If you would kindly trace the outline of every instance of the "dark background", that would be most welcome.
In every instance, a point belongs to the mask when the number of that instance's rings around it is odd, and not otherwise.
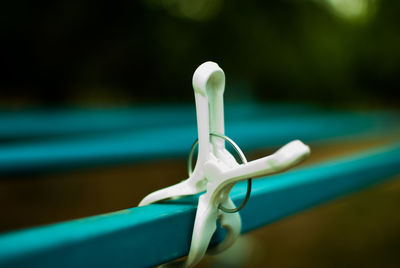
[[[303,101],[335,106],[370,107],[397,106],[399,97],[398,85],[400,81],[400,1],[360,0],[325,0],[243,1],[201,0],[191,1],[177,0],[155,1],[82,1],[3,1],[0,6],[1,61],[0,80],[1,103],[2,107],[78,105],[116,105],[143,102],[169,101],[173,102],[192,101],[191,78],[196,67],[206,60],[216,61],[224,70],[227,76],[227,87],[236,89],[227,91],[227,99]]]

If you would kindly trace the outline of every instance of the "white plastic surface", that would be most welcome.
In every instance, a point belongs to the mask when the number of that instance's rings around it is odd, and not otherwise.
[[[225,148],[225,143],[223,139],[218,137],[210,137],[210,133],[218,133],[224,135],[223,95],[225,84],[225,75],[221,68],[215,62],[206,62],[199,66],[193,75],[193,86],[195,94],[199,145],[199,151],[196,166],[191,177],[175,185],[159,190],[148,195],[140,202],[139,207],[169,198],[195,194],[205,191],[199,198],[189,254],[184,261],[167,264],[164,266],[171,266],[192,267],[200,261],[206,252],[212,236],[216,229],[216,221],[220,221],[221,226],[227,229],[227,234],[224,241],[211,250],[211,253],[219,252],[231,246],[240,234],[241,226],[241,221],[239,213],[225,213],[217,208],[222,204],[227,208],[234,208],[234,204],[229,197],[229,193],[234,184],[239,181],[262,176],[282,171],[298,163],[307,157],[310,152],[309,147],[298,140],[288,143],[272,155],[240,165],[236,162],[234,158]]]

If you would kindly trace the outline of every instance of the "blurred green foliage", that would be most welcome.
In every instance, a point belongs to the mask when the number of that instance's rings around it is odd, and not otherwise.
[[[207,60],[217,61],[227,74],[227,87],[236,89],[227,91],[227,98],[241,100],[245,99],[299,101],[314,102],[331,105],[353,104],[374,105],[398,105],[400,95],[398,90],[400,65],[400,1],[358,0],[313,0],[251,1],[175,0],[111,1],[19,1],[3,1],[0,8],[1,58],[0,89],[3,106],[20,101],[43,105],[59,105],[79,103],[130,103],[146,101],[192,101],[191,78],[196,66]]]

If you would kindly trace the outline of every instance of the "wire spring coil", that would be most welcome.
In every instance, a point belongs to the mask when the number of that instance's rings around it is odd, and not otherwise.
[[[235,213],[239,211],[245,206],[249,199],[251,194],[252,180],[250,177],[247,181],[247,189],[245,198],[241,204],[241,205],[237,207],[232,209],[222,206],[222,204],[219,205],[219,209],[227,213]],[[244,154],[237,144],[231,139],[228,137],[224,135],[217,133],[210,133],[210,136],[218,137],[223,139],[229,143],[234,149],[237,154],[241,160],[241,164],[246,164],[247,160]],[[193,172],[193,165],[192,167],[193,155],[195,150],[198,144],[198,139],[196,139],[192,146],[189,154],[188,161],[187,163],[189,176],[191,176]]]

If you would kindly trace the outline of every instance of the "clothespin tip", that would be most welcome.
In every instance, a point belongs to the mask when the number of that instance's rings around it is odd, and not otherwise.
[[[225,75],[222,69],[218,65],[218,64],[214,62],[209,61],[200,65],[196,70],[193,76],[192,84],[195,92],[205,96],[207,95],[207,90],[214,90],[219,91],[223,93],[225,85]]]
[[[274,154],[276,160],[279,165],[283,164],[289,166],[291,166],[301,162],[309,156],[311,152],[310,147],[299,140],[295,140],[290,142],[282,147],[276,152]]]

